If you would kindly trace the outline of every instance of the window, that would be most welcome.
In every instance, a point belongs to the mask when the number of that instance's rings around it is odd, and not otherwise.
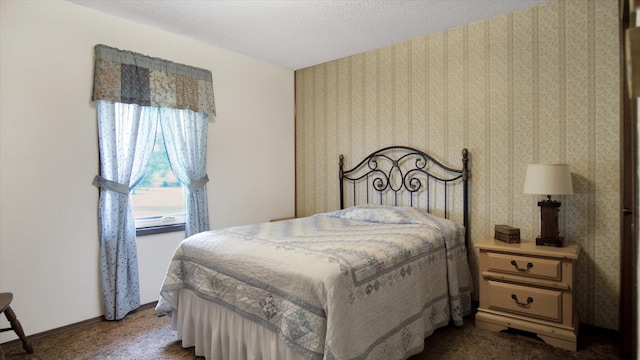
[[[207,197],[206,150],[207,121],[209,114],[216,115],[211,71],[98,44],[95,48],[94,82],[92,100],[97,102],[100,161],[100,174],[95,176],[92,184],[100,188],[98,210],[100,245],[100,266],[106,320],[120,320],[140,305],[140,299],[135,236],[173,230],[178,226],[184,229],[186,237],[209,229]],[[188,201],[177,210],[167,196],[158,195],[158,191],[150,191],[154,184],[168,186],[172,182],[169,175],[151,169],[149,181],[143,182],[153,151],[159,122],[164,130],[159,151],[168,154],[173,173],[187,189]],[[162,224],[163,219],[177,222],[176,211],[186,214],[183,224],[138,228],[135,223],[135,217],[154,219]],[[136,214],[130,201],[134,196],[132,187],[141,184],[137,189],[138,205],[151,210],[163,209],[158,213]],[[154,200],[147,204],[142,200],[142,195],[156,194],[145,199],[155,198],[161,201],[159,205]],[[163,114],[156,117],[144,115],[150,111]],[[145,229],[157,229],[153,233]]]
[[[145,175],[131,192],[131,198],[135,219],[137,235],[147,235],[164,232],[184,230],[185,218],[185,203],[186,191],[173,172],[170,165],[162,131],[160,126],[157,126],[156,142],[148,164]]]

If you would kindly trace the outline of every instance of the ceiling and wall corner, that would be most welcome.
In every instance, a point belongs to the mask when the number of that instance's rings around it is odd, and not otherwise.
[[[250,1],[120,1],[98,0],[67,0],[74,3],[142,24],[157,28],[293,70],[299,69],[390,45],[549,2],[550,0],[423,0],[419,1],[397,0],[392,1],[370,0],[346,1],[342,0]]]

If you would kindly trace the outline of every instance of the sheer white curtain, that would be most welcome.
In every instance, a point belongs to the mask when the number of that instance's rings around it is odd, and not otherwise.
[[[139,307],[140,303],[135,221],[132,207],[129,200],[129,191],[142,179],[153,149],[158,121],[149,107],[105,101],[98,101],[98,121],[101,175],[95,177],[94,184],[100,187],[99,213],[100,259],[105,316],[106,320],[118,320]]]
[[[170,165],[178,180],[187,188],[186,209],[186,237],[209,229],[209,222],[206,184],[209,180],[206,173],[206,152],[208,117],[206,113],[197,113],[191,110],[184,110],[165,108],[159,108],[159,116]]]

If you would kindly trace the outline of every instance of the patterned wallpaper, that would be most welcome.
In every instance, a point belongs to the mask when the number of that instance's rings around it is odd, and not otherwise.
[[[472,243],[492,234],[493,226],[499,222],[519,227],[523,238],[532,238],[539,234],[540,216],[537,196],[522,194],[526,166],[530,163],[566,163],[571,164],[575,195],[561,196],[560,228],[567,244],[578,243],[581,247],[575,291],[580,322],[618,330],[620,213],[619,157],[620,87],[617,0],[561,0],[533,8],[296,71],[296,204],[298,217],[338,209],[338,156],[345,153],[347,167],[378,148],[393,145],[408,145],[433,153],[446,164],[459,166],[463,146],[470,150],[471,184],[471,208],[470,231]],[[469,256],[477,288],[477,252],[474,248]]]

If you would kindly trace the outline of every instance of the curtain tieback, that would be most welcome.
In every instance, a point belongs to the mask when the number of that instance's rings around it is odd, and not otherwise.
[[[108,180],[98,175],[94,179],[92,184],[97,187],[127,195],[129,194],[129,189],[128,185],[122,184],[114,181]]]
[[[189,191],[192,192],[204,186],[209,180],[208,176],[206,174],[205,176],[198,180],[189,184],[188,187]]]

